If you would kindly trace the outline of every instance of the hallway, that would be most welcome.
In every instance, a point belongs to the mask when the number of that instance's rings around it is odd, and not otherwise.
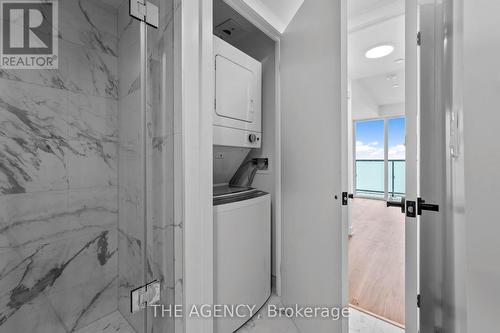
[[[404,326],[404,258],[405,254],[404,245],[404,215],[397,209],[387,207],[384,201],[357,198],[353,200],[352,213],[352,220],[354,233],[349,242],[349,286],[350,304],[355,307]]]

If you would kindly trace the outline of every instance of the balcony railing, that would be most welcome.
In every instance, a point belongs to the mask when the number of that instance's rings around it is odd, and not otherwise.
[[[356,160],[356,195],[384,196],[385,193],[384,160]],[[405,192],[405,160],[395,159],[390,159],[388,162],[388,195],[394,197],[404,196]]]

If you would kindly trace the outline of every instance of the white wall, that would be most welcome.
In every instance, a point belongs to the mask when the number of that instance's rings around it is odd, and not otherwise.
[[[275,128],[276,124],[276,96],[275,91],[276,77],[274,49],[274,44],[273,42],[269,51],[273,53],[262,61],[262,69],[263,77],[262,88],[263,92],[262,99],[262,108],[263,112],[262,117],[263,122],[262,127],[263,132],[262,137],[262,145],[261,149],[255,149],[249,155],[250,158],[262,157],[263,158],[269,158],[269,165],[268,170],[257,172],[252,186],[272,194],[272,199],[272,271],[273,280],[276,276],[276,218],[276,175],[275,171],[276,167],[276,142],[275,138],[276,132]]]
[[[379,106],[378,113],[381,117],[389,117],[404,116],[405,114],[405,105],[404,103],[401,103],[397,104],[383,105]]]
[[[498,17],[500,10],[500,2],[488,0],[464,0],[464,79],[463,84],[465,159],[466,216],[467,220],[466,232],[467,279],[467,310],[468,332],[498,332],[500,308],[500,248],[498,239],[500,234],[500,219],[498,211],[498,202],[500,186],[500,158],[499,137],[500,115],[499,109],[500,101],[500,33]]]
[[[281,60],[282,146],[283,236],[282,282],[283,300],[284,304],[308,304],[322,306],[339,306],[342,302],[342,261],[341,252],[342,232],[340,195],[342,191],[341,185],[341,33],[340,0],[307,0],[289,25],[281,40]],[[340,321],[303,319],[294,321],[302,332],[329,333],[340,332]]]
[[[373,118],[378,117],[378,106],[372,97],[368,94],[364,88],[359,82],[359,80],[350,80],[350,94],[351,100],[352,116],[354,120],[360,119]]]

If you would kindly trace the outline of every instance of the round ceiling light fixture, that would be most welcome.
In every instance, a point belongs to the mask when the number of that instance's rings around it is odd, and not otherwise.
[[[366,51],[365,56],[366,58],[371,59],[376,59],[381,58],[387,56],[393,52],[394,50],[394,46],[389,44],[381,44],[383,45],[378,45],[373,47]]]

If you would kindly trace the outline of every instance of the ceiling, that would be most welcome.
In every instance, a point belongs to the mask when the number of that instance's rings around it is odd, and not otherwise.
[[[282,33],[286,28],[293,18],[305,0],[260,0],[264,6],[268,8],[281,22],[282,28],[277,30]]]
[[[396,63],[395,60],[405,58],[405,20],[404,16],[398,16],[350,33],[348,39],[348,66],[349,76],[354,79],[378,75],[396,71],[400,71],[404,69],[404,63]],[[366,51],[374,46],[386,43],[393,45],[395,48],[394,52],[388,56],[378,59],[369,59],[365,57]]]
[[[280,33],[283,33],[305,0],[222,0],[230,5],[232,5],[248,7]]]
[[[378,107],[405,103],[405,62],[396,60],[405,58],[405,29],[404,0],[349,0],[348,67],[349,78],[357,83],[352,86],[362,90],[352,96],[364,96],[374,103]],[[394,46],[394,52],[385,57],[377,59],[369,59],[365,57],[366,51],[373,47],[382,44],[390,44]],[[353,109],[354,114],[357,111]]]
[[[348,0],[348,14],[350,19],[354,18],[367,13],[372,12],[377,9],[390,5],[397,2],[402,2],[404,5],[404,0]]]
[[[372,98],[373,102],[379,106],[397,104],[403,103],[405,100],[405,72],[404,71],[395,72],[388,75],[386,74],[379,75],[363,78],[357,80],[364,91]],[[393,86],[397,84],[397,88]],[[388,79],[389,76],[392,79]]]

